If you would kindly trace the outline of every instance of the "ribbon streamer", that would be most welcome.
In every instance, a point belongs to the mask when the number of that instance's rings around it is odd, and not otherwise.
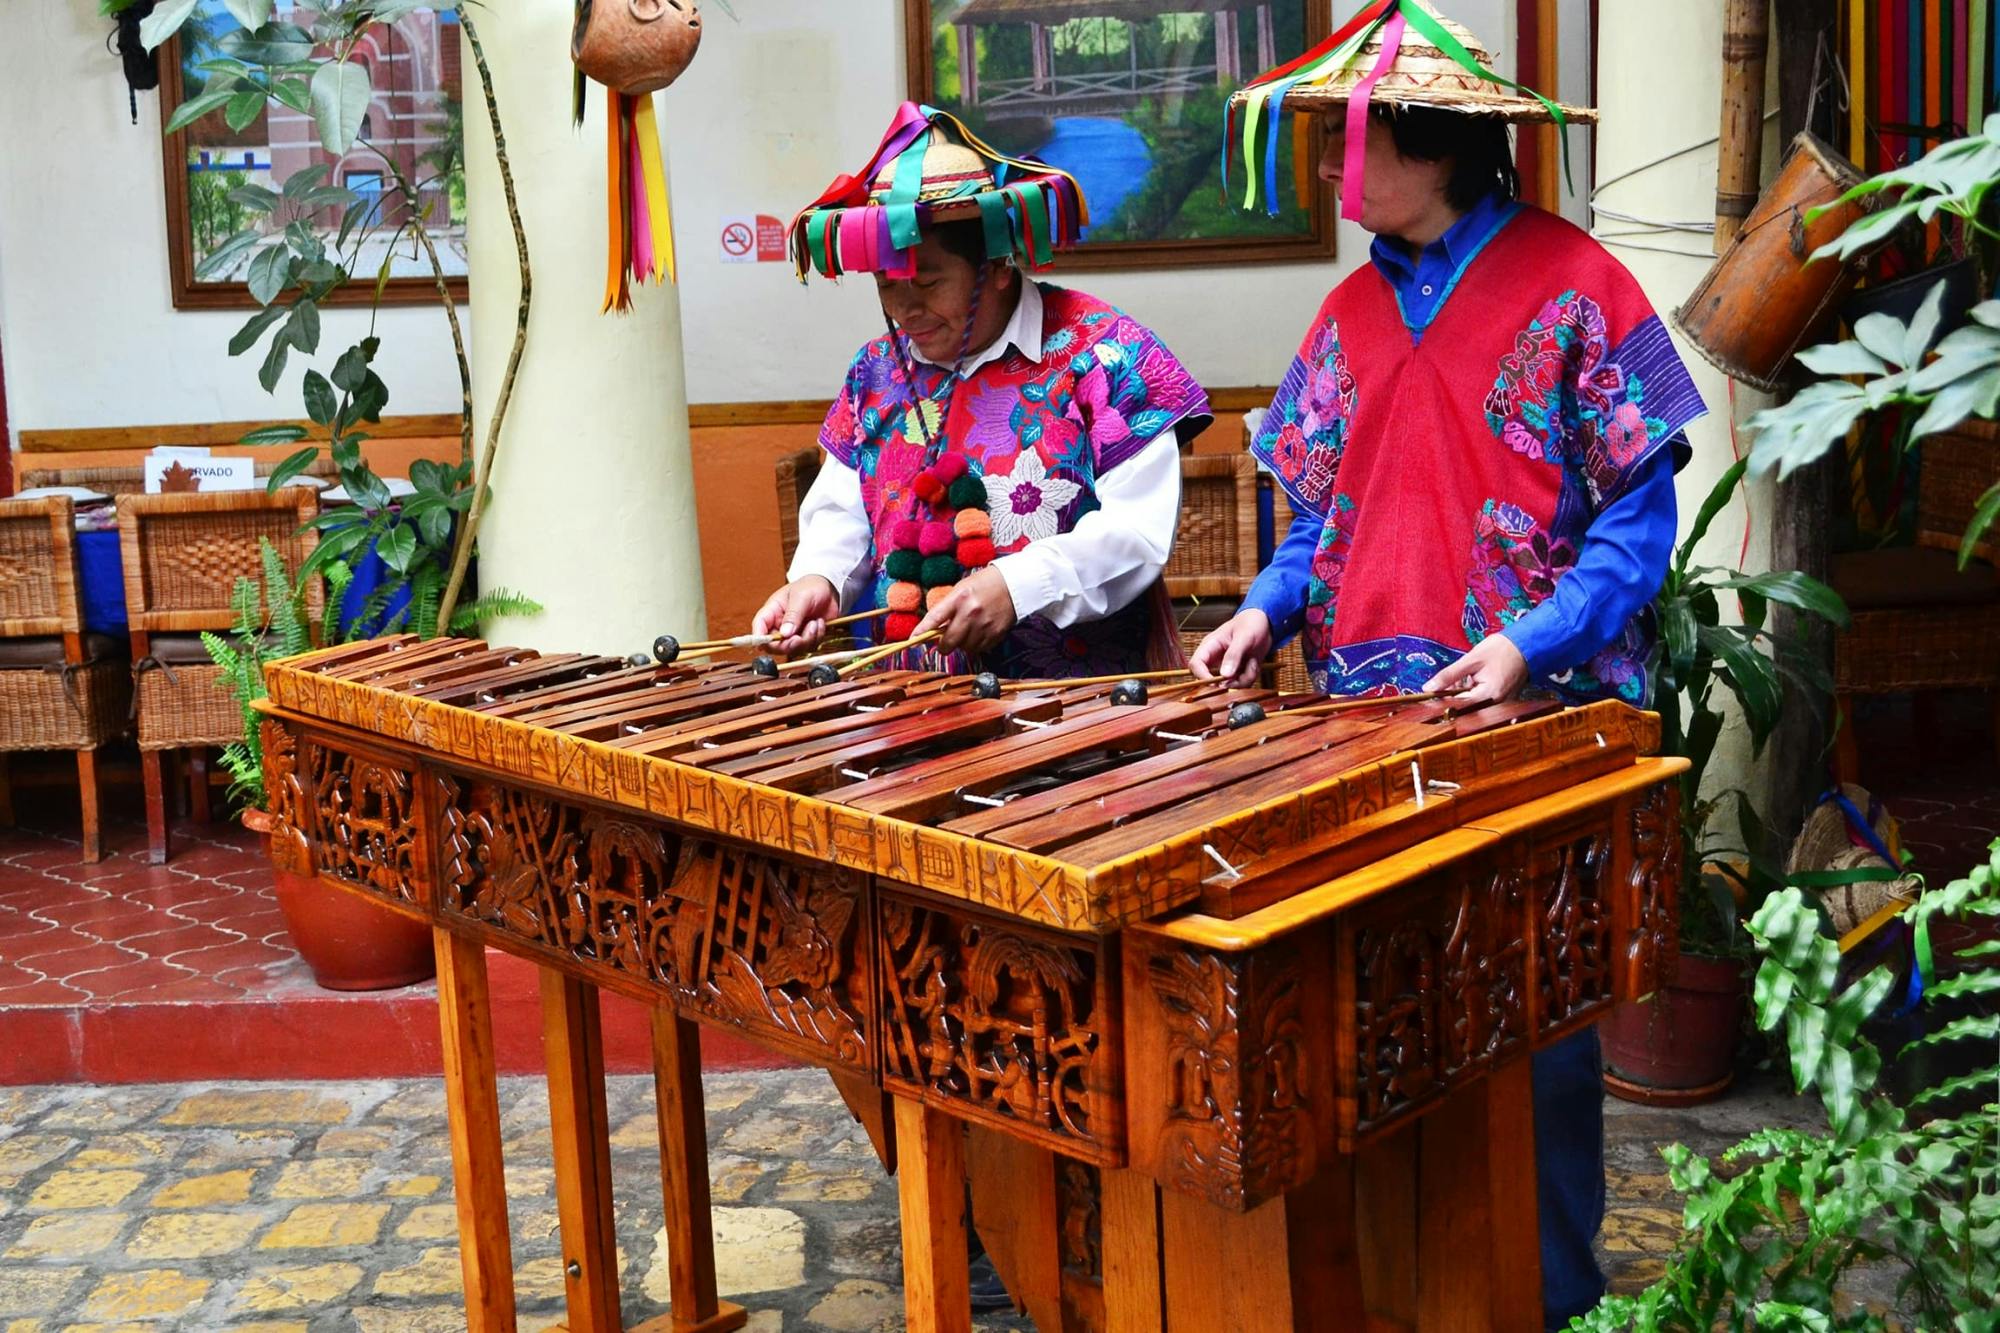
[[[607,88],[607,277],[602,310],[630,310],[632,283],[677,281],[677,266],[663,153],[652,94],[629,96]]]
[[[1083,193],[1073,175],[1034,159],[1010,157],[979,138],[959,118],[931,106],[906,102],[860,173],[838,177],[821,196],[794,218],[789,229],[789,248],[797,276],[803,281],[810,270],[832,279],[847,272],[872,271],[894,279],[912,277],[924,210],[957,200],[921,204],[924,157],[934,134],[948,130],[995,168],[994,188],[974,195],[989,257],[1020,253],[1030,269],[1048,266],[1056,249],[1074,245],[1091,219]],[[874,183],[886,174],[891,184],[886,197],[874,197]]]

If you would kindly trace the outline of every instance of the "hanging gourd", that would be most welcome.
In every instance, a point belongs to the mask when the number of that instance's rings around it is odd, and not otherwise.
[[[584,118],[586,77],[606,87],[608,252],[604,310],[631,308],[631,282],[675,281],[676,265],[664,160],[652,95],[673,83],[692,61],[702,38],[699,0],[576,0],[571,52],[575,70],[573,117],[579,126]]]

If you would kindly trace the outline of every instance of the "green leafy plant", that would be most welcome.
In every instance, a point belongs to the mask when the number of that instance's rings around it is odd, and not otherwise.
[[[1717,1165],[1677,1144],[1663,1151],[1674,1188],[1686,1195],[1682,1242],[1659,1280],[1635,1296],[1610,1298],[1571,1327],[1605,1333],[1615,1330],[1883,1330],[1888,1324],[1844,1291],[1844,1281],[1862,1264],[1892,1265],[1900,1274],[1899,1299],[1921,1329],[1985,1333],[2000,1327],[2000,1056],[2000,1018],[1990,1011],[2000,991],[2000,940],[1958,950],[1966,969],[1927,988],[1925,1002],[1946,1011],[1899,1059],[1941,1048],[1988,1052],[1971,1072],[1929,1080],[1902,1106],[1882,1088],[1883,1058],[1861,1029],[1895,986],[1894,973],[1880,967],[1844,988],[1838,985],[1840,956],[1809,897],[1787,888],[1768,899],[1747,927],[1762,962],[1754,985],[1758,1025],[1783,1035],[1796,1088],[1816,1094],[1827,1117],[1824,1131],[1760,1130],[1727,1150]],[[1908,912],[1913,929],[1926,933],[1932,920],[1951,918],[2000,923],[2000,839],[1988,863],[1941,890],[1927,892]]]
[[[252,704],[266,697],[263,669],[266,662],[308,651],[313,646],[301,588],[290,576],[278,551],[266,540],[260,541],[263,578],[240,577],[234,586],[230,603],[236,619],[228,638],[204,631],[201,639],[211,658],[222,668],[222,684],[242,711],[244,735],[222,747],[221,762],[231,778],[228,797],[242,808],[262,809],[265,803],[260,718]]]
[[[1953,429],[1972,417],[1991,419],[2000,411],[2000,301],[1986,300],[1975,306],[1962,327],[1944,329],[1941,313],[1945,284],[1941,279],[1908,322],[1878,312],[1856,321],[1853,338],[1800,351],[1799,362],[1825,378],[1805,387],[1783,405],[1755,414],[1747,424],[1755,434],[1750,456],[1753,471],[1788,473],[1825,455],[1866,415],[1895,410],[1904,414],[1898,449],[1906,450],[1922,438]],[[1992,253],[2000,235],[1991,224],[1991,193],[2000,182],[2000,116],[1994,116],[1976,133],[1944,144],[1914,163],[1861,182],[1835,203],[1892,197],[1815,251],[1813,260],[1849,260],[1887,241],[1904,228],[1954,218],[1978,244],[1982,293],[1992,291]],[[2000,478],[1980,499],[1960,546],[1960,567],[1968,563],[1978,542],[2000,516]]]
[[[196,268],[196,278],[210,281],[240,271],[260,308],[228,342],[232,357],[263,347],[257,379],[273,393],[292,353],[315,355],[321,340],[321,305],[358,276],[365,248],[384,255],[373,276],[372,310],[378,311],[399,248],[419,249],[427,259],[451,335],[463,393],[460,459],[454,464],[428,462],[411,468],[416,493],[398,503],[365,458],[362,447],[389,400],[389,388],[377,372],[381,343],[373,330],[339,353],[329,374],[309,368],[301,383],[304,413],[313,426],[276,425],[253,431],[240,442],[252,446],[302,445],[276,466],[269,483],[274,491],[327,453],[355,508],[319,516],[322,539],[303,576],[375,550],[392,575],[384,604],[408,593],[412,607],[434,595],[436,615],[408,615],[409,626],[454,624],[488,491],[474,479],[489,475],[525,342],[532,285],[527,248],[490,73],[472,16],[461,9],[459,21],[474,54],[517,248],[521,288],[515,338],[476,471],[470,371],[464,336],[429,223],[430,195],[462,183],[462,153],[452,146],[423,157],[432,176],[413,182],[392,153],[375,151],[386,188],[363,195],[330,180],[324,162],[294,172],[276,189],[245,183],[227,196],[252,222],[220,242]],[[273,0],[224,0],[241,28],[218,39],[216,57],[197,62],[206,82],[166,123],[170,134],[219,109],[233,129],[250,125],[273,98],[310,118],[324,152],[336,160],[357,147],[376,148],[361,131],[373,91],[368,65],[355,54],[373,26],[395,22],[417,9],[457,10],[457,0],[330,0],[311,11],[309,25],[274,20]],[[203,17],[198,0],[163,0],[140,26],[146,45],[154,47]],[[341,221],[330,237],[314,226],[314,217],[336,209]]]
[[[1767,891],[1775,881],[1757,869],[1765,841],[1764,828],[1746,794],[1736,789],[1703,797],[1703,781],[1725,722],[1724,698],[1733,698],[1758,752],[1778,726],[1789,686],[1823,691],[1831,687],[1823,668],[1797,642],[1772,634],[1767,623],[1771,605],[1783,605],[1843,627],[1849,619],[1842,599],[1823,583],[1791,570],[1754,574],[1694,562],[1695,550],[1743,478],[1745,464],[1739,460],[1714,485],[1672,561],[1654,607],[1660,629],[1654,705],[1661,718],[1663,752],[1687,757],[1691,765],[1681,778],[1684,883],[1682,887],[1682,945],[1691,952],[1718,956],[1740,946],[1735,895],[1706,872],[1748,858],[1751,889]],[[1711,830],[1726,807],[1735,809],[1741,844],[1715,841]],[[1724,599],[1730,596],[1740,608],[1740,620],[1731,624],[1723,619]]]

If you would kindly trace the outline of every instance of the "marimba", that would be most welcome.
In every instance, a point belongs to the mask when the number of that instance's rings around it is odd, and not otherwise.
[[[1456,715],[1437,702],[1322,717],[1287,715],[1313,700],[1185,682],[1117,707],[1102,686],[974,697],[966,679],[894,670],[823,685],[738,664],[635,666],[619,659],[397,638],[333,649],[271,665],[264,742],[276,855],[288,866],[433,924],[470,1326],[512,1328],[511,1270],[483,957],[489,943],[541,965],[571,1333],[620,1330],[596,987],[652,1003],[674,1306],[656,1326],[686,1332],[737,1327],[744,1313],[715,1297],[695,1026],[712,1022],[827,1068],[899,1181],[910,1328],[967,1329],[964,1199],[1003,1276],[1043,1330],[1539,1329],[1529,1053],[1651,990],[1674,951],[1680,761],[1657,757],[1658,719],[1620,704],[1514,703]],[[1231,709],[1260,699],[1266,719],[1232,729]]]

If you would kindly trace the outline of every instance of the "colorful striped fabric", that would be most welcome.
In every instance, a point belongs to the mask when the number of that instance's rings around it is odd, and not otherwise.
[[[1996,107],[1995,71],[2000,69],[2000,0],[1848,0],[1841,14],[1851,99],[1847,127],[1849,155],[1870,174],[1912,162],[1949,138],[1979,130]]]

